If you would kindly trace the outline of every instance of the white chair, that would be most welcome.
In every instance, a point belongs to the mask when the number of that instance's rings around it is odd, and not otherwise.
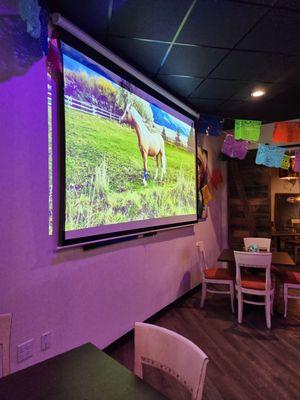
[[[232,274],[228,268],[208,268],[206,261],[206,257],[204,245],[204,241],[200,241],[196,243],[198,251],[200,269],[202,281],[201,306],[203,309],[207,291],[209,293],[228,294],[230,295],[231,303],[231,309],[234,314],[234,278]],[[230,290],[218,290],[208,289],[207,286],[209,284],[215,284],[228,285]]]
[[[176,379],[190,394],[191,400],[201,400],[202,396],[208,361],[207,355],[196,345],[186,338],[170,330],[154,325],[142,323],[135,323],[135,360],[134,371],[137,376],[143,379],[143,366],[149,366],[162,371]]]
[[[287,271],[280,274],[280,280],[283,285],[284,295],[284,318],[288,317],[287,316],[288,303],[288,299],[291,298],[300,299],[300,272]],[[291,294],[290,295],[289,290],[299,290],[299,294]]]
[[[242,324],[243,314],[243,303],[246,303],[256,305],[264,305],[265,307],[266,322],[269,329],[271,328],[271,313],[273,313],[274,287],[272,287],[271,274],[271,267],[272,253],[266,253],[246,252],[234,251],[236,266],[236,287],[238,299],[238,322]],[[241,271],[241,267],[249,269],[253,268],[262,270],[265,272],[265,276],[261,276],[245,274]],[[244,295],[264,296],[264,301],[256,301],[244,298]]]
[[[248,251],[249,246],[253,245],[257,245],[258,246],[260,250],[264,250],[265,251],[270,252],[271,244],[271,239],[269,238],[250,237],[245,237],[247,238],[244,238],[244,243],[245,251]]]
[[[2,375],[5,376],[9,374],[10,372],[10,344],[11,322],[12,318],[11,314],[0,314],[0,345],[2,348]]]

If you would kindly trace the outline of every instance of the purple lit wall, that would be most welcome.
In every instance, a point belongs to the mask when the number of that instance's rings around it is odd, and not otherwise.
[[[219,252],[227,243],[227,197],[225,185],[217,191],[210,207],[208,220],[197,225],[193,234],[193,228],[178,229],[161,234],[154,238],[144,239],[85,252],[80,249],[55,252],[56,240],[48,235],[48,149],[47,126],[47,78],[44,58],[31,67],[24,76],[12,78],[0,84],[1,161],[1,193],[0,197],[1,225],[0,252],[1,256],[0,279],[0,313],[13,312],[11,355],[11,368],[15,371],[89,341],[100,347],[106,346],[132,328],[135,321],[144,320],[199,283],[195,245],[196,240],[205,239],[209,264],[215,264]],[[33,357],[23,363],[17,364],[17,345],[31,338],[35,339]],[[218,164],[217,159],[221,142],[216,138],[206,138],[206,147],[209,151],[210,170]],[[40,351],[41,333],[52,331],[51,348],[45,352]],[[220,163],[225,178],[224,165]]]

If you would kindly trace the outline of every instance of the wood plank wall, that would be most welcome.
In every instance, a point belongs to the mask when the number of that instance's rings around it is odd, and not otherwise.
[[[271,204],[270,193],[271,177],[269,168],[255,164],[256,151],[249,151],[245,160],[231,159],[228,162],[228,238],[230,247],[236,249],[243,249],[243,238],[249,236],[266,237],[270,237],[271,225]]]

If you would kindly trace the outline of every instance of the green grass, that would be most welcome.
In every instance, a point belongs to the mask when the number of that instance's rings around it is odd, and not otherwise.
[[[127,126],[121,126],[116,122],[105,120],[97,116],[88,115],[74,110],[66,109],[66,205],[66,230],[72,230],[101,225],[168,216],[191,214],[195,212],[195,186],[194,155],[182,148],[166,143],[167,172],[162,182],[153,180],[155,172],[155,160],[148,157],[148,168],[149,176],[148,185],[144,186],[142,182],[143,174],[143,165],[135,131]]]

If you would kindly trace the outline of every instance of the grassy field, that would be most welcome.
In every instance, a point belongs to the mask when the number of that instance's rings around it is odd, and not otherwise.
[[[149,176],[148,185],[144,186],[142,182],[143,174],[143,165],[137,142],[136,132],[127,126],[121,126],[116,122],[105,120],[97,116],[89,115],[66,108],[66,205],[66,230],[71,230],[102,225],[159,217],[191,214],[195,213],[195,185],[194,154],[166,142],[167,171],[163,182],[153,180],[155,169],[155,161],[149,156],[148,161],[148,168]]]

